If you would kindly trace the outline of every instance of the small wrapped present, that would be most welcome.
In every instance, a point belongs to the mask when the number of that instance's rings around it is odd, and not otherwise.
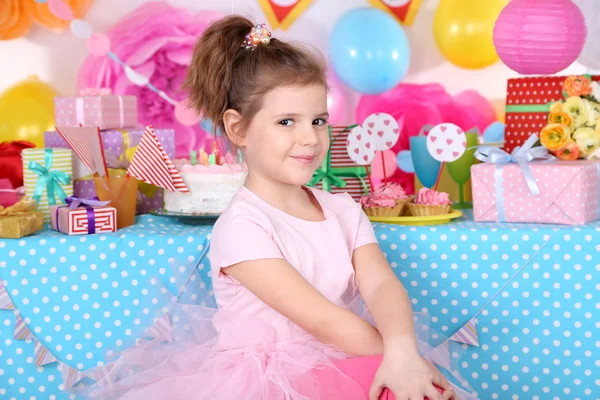
[[[23,168],[21,158],[21,152],[25,149],[35,147],[33,143],[22,141],[14,141],[10,142],[4,142],[0,143],[0,179],[9,179],[13,188],[17,188],[23,186]]]
[[[107,206],[110,201],[101,201],[97,198],[85,199],[72,196],[66,198],[66,205],[54,205],[50,207],[51,229],[70,235],[80,235],[100,233],[115,232],[117,228],[117,217],[115,208]]]
[[[504,150],[509,153],[513,151],[515,147],[522,145],[531,135],[540,133],[541,129],[547,125],[550,106],[553,102],[561,100],[573,94],[564,91],[564,82],[571,77],[561,76],[541,76],[539,77],[528,77],[509,79],[507,83],[506,118],[505,139]],[[591,81],[596,82],[600,81],[600,75],[589,76]]]
[[[54,98],[56,126],[61,127],[98,127],[101,129],[123,128],[134,127],[138,125],[137,116],[137,98],[134,96],[125,96],[113,95],[110,89],[106,88],[99,89],[88,89],[82,90],[79,96],[64,97],[58,96]]]
[[[125,175],[125,170],[129,164],[144,132],[143,128],[132,128],[134,129],[108,130],[101,132],[101,136],[110,177],[111,176]],[[142,182],[139,185],[136,214],[144,214],[153,209],[163,209],[163,189]],[[76,197],[87,198],[94,197],[96,193],[93,178],[79,159],[75,155],[73,168],[74,184],[74,193]],[[156,129],[155,132],[168,156],[173,160],[175,155],[175,135],[173,129]],[[57,148],[68,148],[67,144],[57,131],[51,131],[44,134],[46,147]]]
[[[600,197],[599,193],[600,171],[600,161],[567,161],[557,160],[550,156],[545,148],[532,146],[538,139],[533,135],[522,147],[509,154],[497,148],[480,148],[475,155],[483,162],[472,167],[472,181],[474,220],[479,221],[549,223],[572,225],[580,225],[600,219]]]
[[[0,238],[9,238],[14,239],[26,236],[43,229],[44,223],[44,214],[36,210],[36,201],[23,198],[15,204],[6,208],[0,206]]]
[[[341,127],[330,127],[330,147],[321,167],[315,173],[311,181],[306,185],[319,188],[334,194],[347,192],[352,196],[354,200],[359,201],[362,196],[366,195],[372,190],[367,172],[367,166],[359,165],[353,162],[348,155],[346,145],[350,129]]]
[[[36,201],[38,210],[44,213],[44,219],[45,223],[50,223],[49,205],[64,204],[66,197],[73,195],[73,186],[71,181],[72,171],[72,152],[68,149],[34,148],[36,149],[25,149],[22,153],[22,159],[24,174],[24,183],[26,196]]]

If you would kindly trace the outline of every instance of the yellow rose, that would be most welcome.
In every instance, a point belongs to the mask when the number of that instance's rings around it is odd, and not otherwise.
[[[595,127],[596,123],[596,119],[598,118],[598,112],[594,103],[586,99],[582,99],[585,107],[588,113],[588,118],[585,125],[589,127]]]
[[[554,123],[546,126],[541,130],[540,135],[540,140],[542,145],[546,148],[551,151],[557,151],[563,148],[567,143],[570,138],[571,131],[569,127],[565,125]]]
[[[558,111],[551,112],[553,111],[551,111],[548,117],[548,123],[553,124],[560,124],[568,126],[571,130],[574,128],[573,120],[570,115],[570,114],[562,110]]]
[[[581,152],[581,156],[587,157],[594,153],[600,146],[600,135],[591,128],[580,128],[573,133],[573,138],[577,144]]]
[[[555,102],[551,104],[550,108],[550,112],[552,113],[555,112],[562,112],[564,111],[563,107],[563,103],[559,101],[560,102]]]
[[[574,126],[576,129],[582,127],[587,123],[589,114],[588,109],[584,103],[582,98],[573,96],[568,98],[564,104],[564,110],[569,113],[573,121]]]

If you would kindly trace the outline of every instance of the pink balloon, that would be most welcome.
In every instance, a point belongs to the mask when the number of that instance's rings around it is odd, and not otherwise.
[[[49,0],[48,5],[50,12],[55,16],[61,19],[66,20],[73,20],[73,14],[72,10],[69,5],[65,3],[61,0]]]
[[[466,90],[453,97],[453,100],[460,105],[463,106],[465,111],[469,114],[475,125],[479,128],[480,132],[483,132],[489,125],[497,120],[497,116],[492,103],[476,91],[474,90]]]
[[[87,46],[89,53],[95,56],[104,56],[110,51],[111,45],[110,39],[104,34],[100,33],[94,33],[87,41]]]
[[[346,105],[345,97],[341,89],[342,85],[339,80],[335,76],[331,69],[327,74],[327,80],[329,87],[327,98],[327,104],[329,115],[329,123],[333,125],[341,123],[344,117]]]
[[[384,180],[384,171],[383,166],[385,166],[385,175],[389,179],[396,172],[397,168],[397,158],[395,153],[391,150],[386,150],[382,152],[377,151],[374,159],[371,165],[371,174],[374,179],[382,181]],[[382,161],[382,153],[383,155],[383,164]]]
[[[196,112],[188,107],[188,100],[184,99],[177,103],[175,107],[175,118],[183,125],[188,126],[192,126],[198,124],[201,118]]]

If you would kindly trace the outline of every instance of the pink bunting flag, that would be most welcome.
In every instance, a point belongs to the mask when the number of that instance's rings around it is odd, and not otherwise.
[[[154,132],[153,128],[148,125],[145,130],[140,142],[127,171],[128,175],[152,185],[167,189],[173,192],[177,192],[190,193],[188,188],[170,159]]]
[[[34,339],[34,349],[35,365],[39,367],[48,364],[58,361],[46,348],[43,344],[36,339]]]
[[[58,369],[61,373],[63,379],[63,383],[65,387],[65,389],[69,390],[82,379],[83,379],[84,375],[82,372],[63,363],[59,363]]]
[[[17,312],[16,317],[16,321],[14,331],[14,338],[18,340],[21,340],[34,339],[34,337],[29,329],[27,325],[20,315]]]
[[[165,314],[159,318],[154,322],[153,326],[146,330],[146,334],[150,337],[164,340],[168,341],[172,341],[173,337],[172,336],[172,331],[169,315]]]
[[[475,346],[479,346],[478,332],[477,331],[476,324],[474,320],[470,320],[462,327],[452,336],[448,339],[451,340],[469,345]]]
[[[0,279],[0,310],[14,310],[14,306],[5,287],[4,287],[2,279]]]

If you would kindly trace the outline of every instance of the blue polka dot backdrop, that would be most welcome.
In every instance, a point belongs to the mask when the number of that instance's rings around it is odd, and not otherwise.
[[[373,224],[379,243],[394,271],[409,292],[414,311],[428,314],[433,340],[447,348],[449,358],[458,363],[462,376],[480,399],[600,399],[600,223],[576,227],[554,225],[474,223],[468,212],[465,218],[447,225],[413,227]],[[136,225],[108,235],[68,236],[48,230],[19,240],[0,239],[0,276],[4,289],[0,290],[0,399],[67,399],[76,397],[65,390],[77,380],[79,372],[104,365],[111,355],[135,345],[138,338],[144,337],[166,308],[165,304],[178,299],[185,303],[202,304],[208,300],[201,296],[210,286],[210,265],[207,257],[212,227],[180,224],[175,220],[151,216],[140,216]]]

